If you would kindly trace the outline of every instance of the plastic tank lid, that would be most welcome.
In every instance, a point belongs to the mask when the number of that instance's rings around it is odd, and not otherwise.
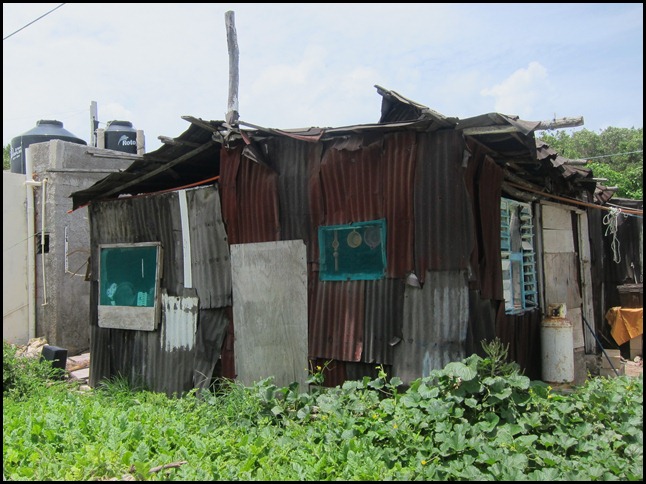
[[[35,127],[20,135],[17,137],[40,136],[54,136],[62,138],[63,137],[70,139],[78,140],[79,143],[85,144],[86,142],[64,128],[62,122],[57,120],[38,120]]]
[[[107,124],[106,129],[109,129],[113,127],[124,127],[131,128],[133,127],[132,122],[126,121],[116,120],[112,120],[114,121],[109,121]]]

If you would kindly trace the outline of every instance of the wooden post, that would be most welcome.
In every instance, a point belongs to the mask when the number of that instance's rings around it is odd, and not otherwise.
[[[226,122],[232,127],[237,126],[239,117],[238,106],[238,91],[239,75],[238,68],[239,58],[237,38],[234,19],[234,11],[227,11],[225,14],[225,21],[227,33],[227,39],[229,58],[229,82],[228,105],[228,110],[226,116]]]
[[[577,117],[566,117],[557,119],[555,118],[551,120],[540,121],[538,126],[535,129],[535,131],[542,130],[548,130],[565,128],[581,126],[585,123],[582,116]]]

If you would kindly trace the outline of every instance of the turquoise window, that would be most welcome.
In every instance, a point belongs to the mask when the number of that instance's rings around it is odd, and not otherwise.
[[[329,281],[338,280],[374,280],[381,279],[385,276],[386,266],[386,219],[377,220],[340,225],[320,226],[318,232],[320,255],[320,279]]]
[[[109,306],[153,307],[157,296],[159,256],[160,243],[151,244],[121,244],[105,245],[100,247],[100,305]]]

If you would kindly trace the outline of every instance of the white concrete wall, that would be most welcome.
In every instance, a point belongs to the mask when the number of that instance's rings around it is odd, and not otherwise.
[[[3,340],[16,344],[23,345],[28,342],[28,310],[27,251],[27,227],[25,175],[3,171],[3,299]]]

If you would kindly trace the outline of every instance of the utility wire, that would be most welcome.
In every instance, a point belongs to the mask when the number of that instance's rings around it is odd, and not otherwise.
[[[53,9],[46,13],[29,23],[17,30],[7,36],[3,38],[3,41],[7,39],[25,28],[51,13],[55,10],[66,4],[64,2]]]
[[[620,153],[605,155],[596,156],[592,157],[584,157],[584,159],[589,160],[601,158],[617,156],[626,155],[630,154],[643,153],[643,150],[638,150],[636,151],[635,151]]]

